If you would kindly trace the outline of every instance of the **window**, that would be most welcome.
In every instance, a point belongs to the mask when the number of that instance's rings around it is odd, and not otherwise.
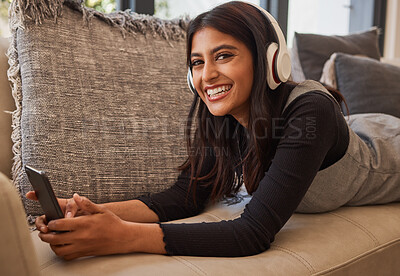
[[[260,5],[269,11],[277,20],[281,27],[284,34],[287,38],[288,46],[292,46],[294,32],[325,34],[326,35],[343,35],[354,32],[363,31],[373,26],[377,26],[383,31],[379,41],[382,55],[385,29],[387,0],[246,0],[250,2]],[[154,14],[159,17],[167,19],[174,18],[184,15],[193,17],[213,7],[222,3],[229,2],[229,0],[112,0],[117,2],[117,9],[131,9],[139,13]]]
[[[175,18],[183,15],[187,15],[192,18],[203,12],[207,11],[216,6],[229,1],[230,0],[199,0],[195,1],[191,0],[155,0],[155,15],[161,18],[168,19]],[[246,1],[253,3],[260,5],[260,0],[250,0]]]
[[[11,35],[9,30],[8,23],[8,9],[10,5],[11,1],[12,0],[0,0],[0,37],[8,37]]]
[[[349,33],[350,0],[289,0],[287,43],[290,48],[292,44],[294,32],[305,33],[313,33],[327,35],[345,35]]]
[[[93,8],[101,12],[108,13],[112,12],[116,10],[116,0],[85,0],[84,4],[88,7]]]
[[[377,26],[382,30],[379,43],[382,55],[383,51],[384,34],[386,18],[386,10],[387,0],[289,0],[288,15],[288,34],[287,38],[289,47],[292,46],[294,32],[323,34],[324,35],[343,35],[366,30],[373,26]]]

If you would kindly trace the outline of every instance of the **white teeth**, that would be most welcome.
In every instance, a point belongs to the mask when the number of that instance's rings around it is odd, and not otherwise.
[[[223,92],[228,91],[230,90],[232,86],[230,85],[224,85],[222,86],[221,86],[217,88],[213,89],[209,89],[207,90],[207,94],[210,96],[215,95],[215,94]]]

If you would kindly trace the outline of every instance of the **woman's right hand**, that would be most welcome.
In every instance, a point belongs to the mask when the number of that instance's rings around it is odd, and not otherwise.
[[[71,218],[77,216],[85,215],[85,212],[82,212],[78,206],[75,202],[73,198],[67,199],[65,199],[57,198],[57,200],[63,213],[65,218]],[[36,222],[35,220],[36,227],[39,231],[43,233],[47,233],[49,231],[47,225],[47,221],[44,214],[41,216],[37,217]],[[27,199],[38,201],[38,199],[34,191],[29,191],[26,195]]]

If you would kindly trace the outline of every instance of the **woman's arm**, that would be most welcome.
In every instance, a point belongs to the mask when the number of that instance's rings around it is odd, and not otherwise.
[[[165,254],[165,245],[163,241],[163,234],[161,229],[158,224],[152,223],[142,223],[130,222],[123,220],[103,205],[93,203],[87,198],[74,194],[73,199],[80,210],[88,215],[49,221],[48,228],[51,232],[47,233],[40,232],[39,237],[45,242],[49,243],[53,251],[59,256],[67,260],[71,260],[77,258],[86,256],[114,254],[136,252],[143,252]]]
[[[158,223],[150,223],[153,222],[164,221],[196,215],[203,210],[208,200],[212,186],[205,187],[200,181],[196,188],[196,204],[194,203],[192,195],[189,191],[189,172],[182,172],[174,185],[162,192],[140,197],[133,200],[100,204],[93,203],[88,199],[75,194],[72,199],[58,199],[66,218],[49,222],[47,226],[44,216],[37,218],[36,225],[40,232],[39,237],[50,245],[52,249],[57,255],[69,260],[85,256],[96,255],[103,255],[134,252],[142,252],[166,254],[163,231]],[[211,153],[206,159],[200,175],[208,174],[215,164],[215,156]],[[26,195],[31,199],[37,199],[33,191]],[[54,231],[68,231],[61,233],[54,234]]]
[[[165,221],[193,216],[201,212],[204,208],[208,200],[212,187],[203,187],[200,182],[196,190],[196,204],[194,204],[192,196],[189,192],[189,178],[187,172],[181,172],[177,179],[176,183],[169,188],[161,192],[149,195],[144,195],[132,200],[99,204],[108,209],[123,220],[131,222],[147,223]],[[78,208],[73,198],[67,199],[58,198],[59,204],[66,218],[69,218],[87,214]],[[201,175],[207,174],[212,168],[215,162],[215,156],[211,155],[205,160]],[[48,232],[46,220],[44,216],[39,216],[36,221],[36,227],[42,232]],[[29,199],[38,201],[36,195],[33,190],[25,195]]]
[[[174,185],[167,189],[161,192],[138,197],[137,199],[143,202],[151,210],[156,214],[161,222],[185,218],[197,215],[203,211],[209,199],[212,189],[212,185],[205,186],[203,181],[198,181],[195,192],[196,196],[195,202],[193,198],[192,192],[189,188],[190,180],[190,172],[188,171],[182,171]],[[205,158],[202,168],[200,172],[200,176],[205,176],[211,171],[215,163],[215,155],[211,149]]]
[[[112,212],[116,215],[121,219],[126,221],[143,223],[158,222],[159,220],[158,215],[153,211],[145,204],[139,200],[130,200],[128,201],[114,202],[102,204],[98,205],[103,206]],[[63,213],[65,218],[71,218],[76,216],[80,216],[90,214],[85,212],[85,210],[81,210],[73,198],[67,199],[57,198],[58,202]],[[49,230],[47,226],[47,222],[44,215],[37,218],[35,222],[37,229],[46,234]],[[31,191],[26,194],[26,198],[37,201],[37,197],[34,191]]]
[[[159,222],[159,218],[157,214],[153,211],[145,204],[139,200],[129,200],[127,201],[117,202],[113,202],[101,204],[116,215],[123,220],[130,222],[148,223],[155,222]]]

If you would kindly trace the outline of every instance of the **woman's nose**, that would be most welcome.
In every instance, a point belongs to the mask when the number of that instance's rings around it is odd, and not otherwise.
[[[217,69],[215,65],[211,62],[207,62],[204,64],[202,76],[202,80],[205,82],[209,82],[218,77],[219,74]]]

